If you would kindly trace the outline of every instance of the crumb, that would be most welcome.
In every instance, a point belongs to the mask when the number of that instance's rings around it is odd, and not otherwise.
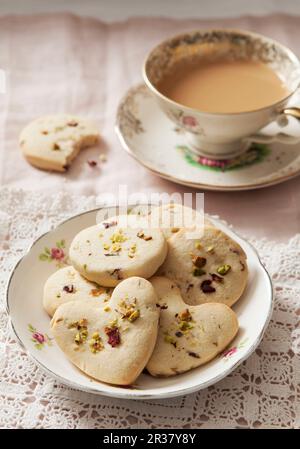
[[[102,162],[106,162],[107,160],[107,158],[105,154],[101,153],[99,156],[99,160]]]
[[[88,160],[87,162],[90,167],[94,167],[97,166],[97,162],[94,160]]]

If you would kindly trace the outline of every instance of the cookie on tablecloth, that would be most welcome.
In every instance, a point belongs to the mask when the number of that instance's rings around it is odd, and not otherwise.
[[[66,171],[81,149],[95,145],[99,139],[99,132],[97,127],[93,122],[88,119],[71,115],[58,114],[41,117],[29,123],[22,131],[20,135],[19,142],[23,155],[30,164],[38,168],[46,170],[62,172]]]

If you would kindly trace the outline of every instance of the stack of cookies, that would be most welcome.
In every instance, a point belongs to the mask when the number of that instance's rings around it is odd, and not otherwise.
[[[151,376],[171,376],[182,373],[206,363],[223,351],[236,335],[239,327],[236,315],[230,307],[240,298],[246,286],[248,273],[245,253],[238,244],[207,220],[197,239],[198,225],[196,212],[191,212],[188,226],[174,226],[174,219],[184,212],[182,206],[171,204],[152,208],[149,215],[138,214],[129,216],[118,216],[83,230],[74,237],[69,250],[70,265],[59,270],[46,281],[43,300],[44,308],[52,318],[51,329],[56,342],[71,362],[92,378],[112,384],[131,385],[145,368]],[[156,226],[149,227],[149,216],[156,219]]]

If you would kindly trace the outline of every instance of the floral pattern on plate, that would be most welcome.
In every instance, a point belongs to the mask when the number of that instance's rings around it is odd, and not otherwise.
[[[220,160],[212,159],[198,155],[192,151],[186,146],[177,146],[177,149],[182,153],[185,160],[190,164],[197,167],[201,168],[215,171],[224,172],[232,170],[240,169],[250,165],[262,162],[270,153],[269,147],[263,144],[253,143],[249,149],[243,154],[231,159],[224,160]]]
[[[274,141],[267,146],[260,144],[255,144],[244,154],[227,162],[225,168],[219,160],[213,166],[209,158],[202,158],[200,165],[197,153],[188,153],[190,158],[183,157],[182,151],[175,150],[179,147],[190,149],[187,143],[182,121],[176,128],[174,124],[160,108],[156,100],[149,90],[146,85],[139,85],[130,89],[121,102],[117,114],[116,130],[123,148],[141,164],[157,175],[180,184],[202,189],[222,191],[234,191],[265,187],[282,182],[300,174],[300,143],[289,145]],[[191,130],[201,126],[200,122],[195,122],[192,115],[181,115],[181,120],[187,120]],[[274,135],[280,131],[280,127],[274,123],[265,128],[266,134]],[[288,134],[297,134],[299,125],[291,121],[286,130]]]
[[[246,338],[239,343],[239,344],[228,349],[222,353],[222,357],[223,357],[225,361],[232,357],[232,356],[238,352],[238,350],[244,348],[248,340],[248,338]]]
[[[31,334],[31,340],[34,344],[35,348],[39,350],[43,349],[46,346],[44,345],[52,346],[52,340],[48,335],[44,333],[38,332],[36,328],[30,324],[28,324],[28,329]]]
[[[63,239],[59,241],[57,241],[55,246],[50,248],[49,247],[45,247],[43,252],[39,254],[39,260],[42,261],[46,261],[51,262],[55,261],[58,268],[60,268],[67,264],[67,256],[65,250],[65,240]]]

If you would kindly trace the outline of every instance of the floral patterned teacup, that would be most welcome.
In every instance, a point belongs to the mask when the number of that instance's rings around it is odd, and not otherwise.
[[[225,30],[197,31],[176,36],[165,41],[153,49],[146,59],[143,69],[143,76],[146,84],[155,97],[160,107],[175,124],[186,132],[187,139],[192,149],[204,156],[217,159],[227,159],[233,157],[246,150],[252,141],[263,143],[278,140],[287,143],[294,143],[300,139],[281,132],[275,135],[266,135],[259,131],[275,119],[282,128],[288,124],[287,116],[291,115],[300,120],[300,109],[296,107],[287,107],[287,102],[298,89],[300,82],[300,61],[289,49],[271,39],[255,33],[245,31]],[[181,105],[163,95],[157,87],[163,78],[178,64],[184,63],[194,58],[201,59],[209,46],[213,58],[248,59],[265,63],[278,74],[285,84],[289,92],[285,98],[271,105],[248,112],[234,113],[208,113]]]

